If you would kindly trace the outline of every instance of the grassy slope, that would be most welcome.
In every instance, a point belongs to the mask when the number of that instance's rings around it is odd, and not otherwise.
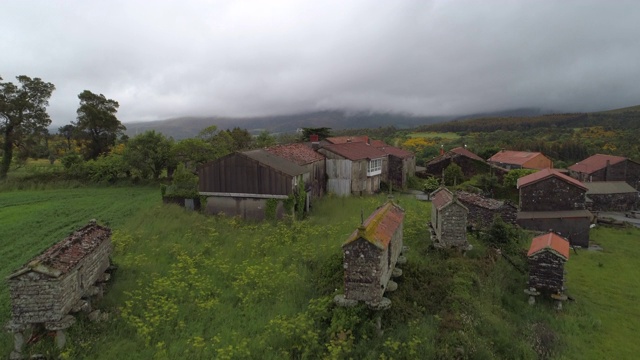
[[[569,358],[626,358],[639,351],[634,340],[638,312],[633,301],[639,299],[640,288],[633,276],[638,250],[634,250],[640,230],[617,231],[598,229],[593,236],[608,250],[603,253],[581,252],[569,261],[569,288],[578,301],[565,305],[565,311],[557,315],[546,302],[529,308],[522,293],[524,278],[501,259],[494,264],[479,244],[467,258],[428,250],[424,225],[429,215],[429,204],[400,196],[399,203],[406,208],[405,243],[412,248],[397,292],[389,295],[394,304],[383,320],[385,335],[380,341],[373,335],[371,314],[364,310],[334,309],[329,298],[341,288],[340,245],[359,222],[361,208],[366,215],[385,200],[384,196],[365,198],[328,198],[317,204],[310,219],[292,224],[249,223],[186,212],[175,206],[160,206],[156,188],[86,188],[0,193],[0,238],[2,258],[12,259],[0,267],[3,276],[93,216],[114,228],[115,260],[119,266],[114,283],[101,306],[114,314],[108,323],[90,324],[82,321],[72,328],[70,336],[74,341],[65,354],[73,358],[210,358],[214,355],[220,358],[278,358],[304,355],[333,357],[348,354],[356,358],[378,358],[382,353],[397,358],[455,356],[460,347],[474,358],[534,358],[536,339],[531,333],[541,328],[560,335],[549,347],[552,354]],[[8,296],[4,285],[0,290],[0,323],[8,318]],[[12,342],[7,334],[0,337],[0,355],[8,352]],[[31,350],[56,354],[46,341]]]

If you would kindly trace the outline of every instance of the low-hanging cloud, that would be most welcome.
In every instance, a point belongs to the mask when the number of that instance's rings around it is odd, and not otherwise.
[[[295,113],[305,110],[338,109],[409,112],[422,115],[447,115],[530,107],[566,111],[587,111],[636,105],[640,96],[639,78],[640,38],[639,3],[632,1],[397,1],[181,1],[64,1],[66,2],[5,0],[0,11],[0,74],[7,82],[24,73],[56,84],[49,111],[56,125],[73,122],[78,104],[77,94],[87,89],[120,102],[119,118],[126,122],[192,115],[249,116]]]

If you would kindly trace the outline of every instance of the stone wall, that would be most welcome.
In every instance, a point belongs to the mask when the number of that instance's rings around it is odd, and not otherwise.
[[[440,243],[446,247],[464,247],[468,246],[467,237],[467,210],[461,205],[457,203],[451,203],[439,211],[438,218],[439,225],[437,228],[437,236]]]
[[[382,263],[387,259],[387,252],[378,248],[364,239],[360,239],[346,245],[343,249],[345,277],[345,297],[349,299],[368,302],[378,302],[381,298],[384,292],[384,286],[380,286],[383,273]]]
[[[555,232],[569,240],[572,246],[579,246],[585,248],[589,247],[589,240],[590,218],[565,218],[559,217],[557,218],[520,219],[517,220],[517,224],[523,228],[530,230],[547,232],[551,231]]]
[[[635,193],[627,193],[623,194],[591,194],[587,196],[591,199],[591,203],[589,205],[591,211],[622,211],[620,212],[631,210],[636,208],[638,201],[638,195]]]
[[[528,261],[529,267],[529,287],[534,288],[539,291],[546,291],[552,293],[562,293],[564,290],[564,259],[550,251],[542,251],[529,257]]]
[[[581,210],[585,209],[585,196],[586,190],[558,178],[554,176],[525,186],[520,187],[520,211],[552,211],[575,210]]]

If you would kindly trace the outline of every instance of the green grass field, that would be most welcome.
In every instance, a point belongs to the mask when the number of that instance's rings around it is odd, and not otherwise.
[[[523,293],[525,277],[501,259],[496,260],[473,238],[475,249],[465,257],[429,250],[426,227],[431,204],[400,195],[395,199],[406,209],[405,244],[411,247],[398,290],[390,295],[393,308],[383,314],[384,336],[375,335],[375,314],[363,307],[347,309],[333,307],[331,298],[342,291],[341,244],[360,222],[361,209],[366,215],[386,200],[386,196],[343,198],[328,197],[317,203],[308,220],[254,223],[231,218],[207,216],[160,204],[160,191],[154,187],[87,187],[83,188],[0,192],[0,274],[3,278],[39,252],[93,218],[113,228],[114,262],[119,266],[111,288],[98,307],[111,314],[110,321],[94,324],[82,319],[69,330],[70,345],[60,354],[48,340],[27,348],[30,353],[43,353],[50,357],[99,359],[322,358],[449,358],[463,354],[470,358],[538,358],[540,354],[561,358],[626,358],[640,351],[633,339],[638,331],[638,309],[635,302],[640,296],[635,267],[639,253],[640,229],[595,229],[593,236],[606,250],[601,253],[581,251],[570,259],[568,287],[577,301],[566,304],[564,312],[556,313],[548,301],[529,308]],[[0,323],[7,322],[10,312],[8,292],[5,284],[0,287]],[[0,357],[9,353],[13,342],[7,333],[0,335]]]

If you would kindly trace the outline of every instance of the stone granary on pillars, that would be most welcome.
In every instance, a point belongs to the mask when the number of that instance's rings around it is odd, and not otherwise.
[[[432,203],[431,220],[431,238],[435,247],[440,248],[457,248],[463,250],[469,250],[472,246],[468,243],[467,236],[467,217],[469,212],[468,208],[461,203],[455,194],[442,186],[431,194]]]
[[[632,160],[625,157],[600,154],[596,154],[569,167],[569,175],[583,182],[608,181],[624,181],[636,189],[640,191],[640,163]]]
[[[468,223],[473,226],[474,229],[489,228],[493,222],[495,215],[499,215],[505,223],[515,224],[518,210],[515,205],[508,201],[503,201],[485,197],[481,195],[462,191],[457,192],[459,201],[469,210],[468,219]]]
[[[545,169],[520,178],[517,182],[520,200],[517,218],[517,224],[526,229],[540,231],[553,231],[570,240],[571,244],[583,247],[589,247],[589,230],[593,215],[586,208],[586,195],[587,188],[577,180],[552,169]]]
[[[111,276],[106,272],[110,266],[109,258],[112,251],[111,230],[92,221],[88,225],[76,231],[31,260],[25,265],[7,277],[12,307],[11,318],[5,329],[14,334],[15,346],[10,358],[21,358],[25,334],[36,326],[43,327],[46,331],[56,331],[56,344],[61,348],[65,343],[65,330],[75,322],[75,318],[69,313],[91,310],[91,299],[102,296],[104,284]]]
[[[392,291],[397,288],[397,284],[389,279],[393,276],[401,276],[401,270],[396,268],[396,264],[403,264],[407,259],[400,255],[404,252],[403,241],[403,228],[404,210],[393,202],[389,201],[371,214],[351,235],[342,246],[343,251],[344,281],[345,290],[344,299],[348,302],[362,301],[375,308],[380,307],[383,302],[383,294],[387,291]]]
[[[529,268],[529,275],[528,288],[524,292],[530,295],[529,304],[535,304],[535,296],[542,294],[550,295],[554,299],[558,301],[558,308],[561,309],[561,301],[568,299],[564,293],[565,289],[565,276],[564,263],[569,259],[570,245],[568,240],[552,232],[533,238],[527,255]]]

